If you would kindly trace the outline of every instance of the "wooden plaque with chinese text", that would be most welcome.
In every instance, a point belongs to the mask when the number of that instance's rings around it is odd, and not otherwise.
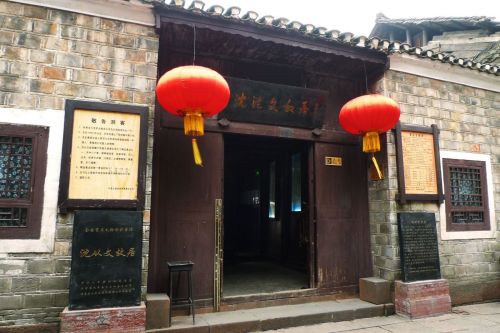
[[[443,202],[443,195],[441,181],[439,153],[439,132],[436,125],[432,125],[430,128],[413,126],[407,126],[398,124],[396,128],[396,145],[398,172],[399,193],[398,198],[402,204],[408,200],[435,201]]]
[[[109,208],[139,208],[143,205],[145,168],[147,108],[90,102],[68,101],[66,108],[66,122],[61,173],[60,206],[63,210],[69,208],[94,208],[98,207]]]

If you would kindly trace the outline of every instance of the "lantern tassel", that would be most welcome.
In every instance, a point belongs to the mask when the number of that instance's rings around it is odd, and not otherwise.
[[[382,180],[383,178],[382,173],[380,169],[377,161],[373,153],[372,155],[372,159],[371,157],[372,162],[374,165],[376,169],[378,176],[379,180]]]
[[[192,138],[192,145],[194,161],[196,165],[203,167],[203,163],[199,148],[197,144],[197,142],[196,138]]]
[[[379,134],[376,132],[367,132],[363,137],[363,152],[368,153],[372,153],[380,151],[380,143]]]

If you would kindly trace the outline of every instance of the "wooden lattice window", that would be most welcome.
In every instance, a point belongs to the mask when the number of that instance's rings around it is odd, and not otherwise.
[[[490,230],[490,222],[489,218],[486,173],[486,166],[484,161],[478,161],[447,159],[443,159],[443,165],[445,189],[446,213],[446,217],[447,231],[465,231],[486,230]]]
[[[49,130],[45,127],[26,125],[0,124],[0,238],[9,239],[34,239],[39,238],[43,201],[45,175],[46,169],[48,134]]]

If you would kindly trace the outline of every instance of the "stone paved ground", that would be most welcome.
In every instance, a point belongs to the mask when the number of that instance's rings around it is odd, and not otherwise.
[[[454,307],[451,314],[428,318],[412,320],[396,315],[385,317],[379,317],[360,319],[349,321],[322,324],[296,327],[265,332],[288,333],[329,333],[338,332],[361,333],[432,333],[443,332],[500,333],[500,302],[490,303],[478,304]]]

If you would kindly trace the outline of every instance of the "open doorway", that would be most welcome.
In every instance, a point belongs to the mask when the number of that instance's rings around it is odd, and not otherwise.
[[[224,139],[224,230],[223,297],[279,292],[277,291],[304,289],[309,287],[309,267],[308,263],[309,245],[309,203],[308,180],[308,152],[310,144],[302,141],[237,135],[226,135]]]

